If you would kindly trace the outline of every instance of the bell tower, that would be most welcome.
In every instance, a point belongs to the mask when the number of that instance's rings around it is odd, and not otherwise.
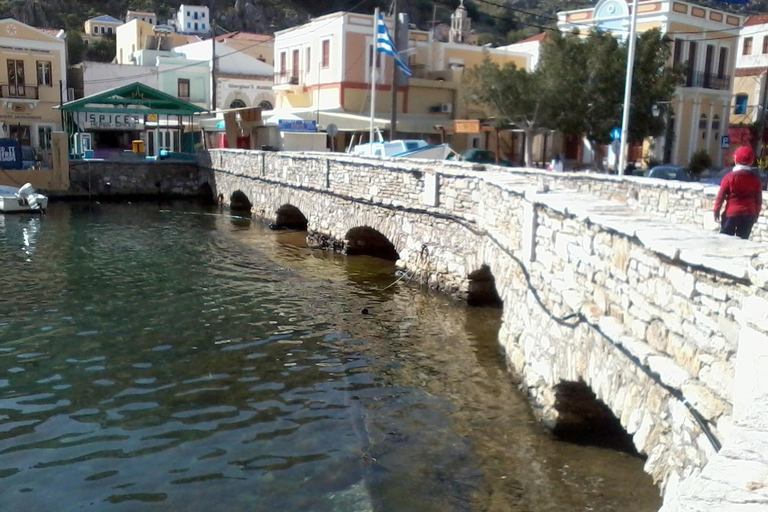
[[[451,27],[449,35],[449,43],[468,43],[469,41],[471,30],[471,20],[468,16],[468,12],[464,4],[464,0],[460,0],[460,5],[451,16]]]

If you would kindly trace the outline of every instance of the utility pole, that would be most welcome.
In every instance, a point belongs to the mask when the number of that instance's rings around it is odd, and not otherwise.
[[[622,176],[627,163],[627,145],[631,104],[631,96],[636,45],[637,18],[638,12],[638,0],[633,0],[632,7],[631,24],[629,38],[629,42],[625,89],[625,93],[620,141],[619,158],[617,173]]]
[[[761,75],[763,81],[762,86],[762,90],[760,102],[758,106],[758,113],[759,117],[758,122],[757,140],[754,149],[755,154],[760,158],[763,157],[763,139],[765,127],[766,115],[766,102],[768,98],[768,72]]]
[[[399,69],[393,59],[392,64],[393,69],[392,78],[392,104],[390,124],[390,140],[395,140],[397,131],[398,84],[399,78]],[[394,22],[394,42],[396,47],[399,42],[399,33],[400,27],[399,21],[398,4],[397,0],[393,0]],[[374,48],[376,48],[376,41],[374,41]]]
[[[217,110],[217,82],[216,78],[217,70],[216,45],[215,14],[214,10],[215,8],[215,2],[210,2],[214,7],[209,8],[210,14],[211,39],[212,43],[211,81],[212,88],[211,97],[212,99],[211,110]]]

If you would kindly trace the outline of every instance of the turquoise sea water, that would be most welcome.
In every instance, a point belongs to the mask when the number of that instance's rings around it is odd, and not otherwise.
[[[642,471],[642,460],[612,451],[557,442],[540,429],[509,375],[497,347],[499,311],[471,308],[403,282],[383,291],[396,278],[390,263],[366,257],[348,258],[303,247],[303,234],[273,233],[257,223],[202,209],[193,204],[111,204],[53,203],[46,218],[0,215],[0,261],[3,289],[0,299],[0,511],[55,512],[91,510],[152,511],[651,511],[659,509],[658,491]]]

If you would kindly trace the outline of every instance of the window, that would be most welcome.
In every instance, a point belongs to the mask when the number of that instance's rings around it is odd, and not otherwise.
[[[21,146],[31,146],[31,137],[30,126],[24,125],[14,124],[16,125],[9,125],[9,134],[10,138],[18,141]]]
[[[187,22],[187,27],[188,29],[191,28],[191,22]]]
[[[206,24],[204,23],[201,24],[201,29],[204,30],[206,29]]]
[[[728,55],[728,48],[720,48],[720,54],[718,64],[718,78],[725,78],[725,71],[727,67]]]
[[[268,101],[264,100],[259,103],[258,107],[262,109],[263,110],[268,111],[273,110],[273,105]]]
[[[40,148],[45,149],[50,149],[51,147],[52,127],[48,126],[38,126],[38,143]]]
[[[98,28],[99,27],[95,26],[93,28],[93,34],[98,34]]]
[[[245,102],[243,100],[239,99],[234,99],[230,104],[229,108],[245,108],[246,106]]]
[[[701,114],[699,122],[699,129],[704,131],[707,127],[707,119],[708,119],[706,114]]]
[[[287,57],[286,56],[286,52],[281,52],[280,55],[280,68],[279,70],[281,74],[286,74],[287,70],[286,69],[286,61]]]
[[[749,37],[744,39],[742,54],[745,55],[751,55],[752,51],[752,46],[753,38]]]
[[[323,68],[328,68],[330,60],[330,40],[322,40],[322,59],[321,64]]]
[[[196,21],[194,24],[194,30],[198,31],[196,30],[198,30],[198,24]]]
[[[198,18],[198,12],[194,12],[193,17],[196,21]]]
[[[370,70],[371,66],[373,65],[373,61],[374,49],[373,45],[369,45],[368,52],[368,69]],[[381,54],[380,52],[376,52],[376,68],[379,69],[381,68]]]
[[[764,36],[763,39],[763,46],[762,53],[764,54],[768,53],[768,36]]]
[[[682,50],[684,43],[684,41],[680,39],[674,39],[673,60],[673,65],[677,65],[680,64],[682,56]]]
[[[25,84],[24,61],[10,59],[7,60],[7,64],[9,95],[12,97],[25,96]]]
[[[102,26],[101,29],[101,34],[105,34],[106,32],[105,27]]]
[[[183,98],[190,99],[190,79],[178,79],[178,97]]]
[[[108,30],[108,34],[112,34],[113,32],[113,31],[112,27],[108,27],[107,32]]]
[[[311,67],[311,48],[308,47],[306,50],[306,61],[305,72],[309,74]]]
[[[52,77],[51,62],[45,61],[37,61],[37,80],[38,86],[52,86]]]
[[[744,115],[747,113],[748,99],[748,94],[737,94],[735,99],[735,103],[734,114],[737,115]]]
[[[292,71],[291,76],[294,77],[298,77],[299,75],[299,60],[300,62],[299,50],[297,49],[298,50],[293,50],[292,57]]]

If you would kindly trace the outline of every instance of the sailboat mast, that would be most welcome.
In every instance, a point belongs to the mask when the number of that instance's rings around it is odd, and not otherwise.
[[[376,94],[377,69],[376,65],[377,59],[378,24],[379,14],[379,8],[376,8],[374,13],[373,24],[373,41],[371,60],[371,95],[370,120],[369,143],[374,143],[374,120],[375,116]],[[373,146],[370,146],[372,155]]]

